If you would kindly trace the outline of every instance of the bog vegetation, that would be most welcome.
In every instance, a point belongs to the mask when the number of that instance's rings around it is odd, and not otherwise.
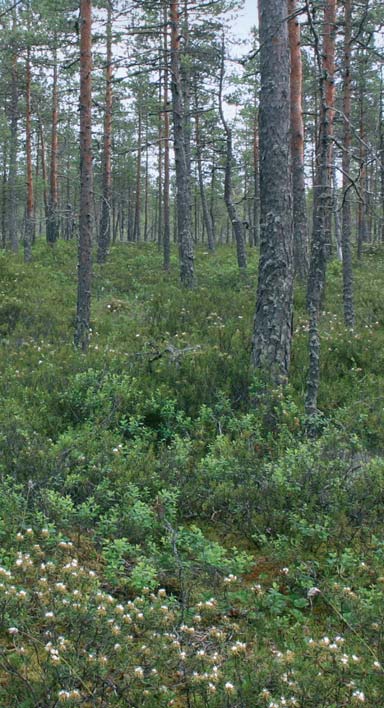
[[[340,708],[383,705],[384,687],[384,309],[382,291],[384,264],[384,149],[383,4],[378,0],[259,0],[246,46],[230,32],[243,3],[235,0],[0,0],[0,706],[7,708],[56,708],[63,703],[86,708]]]
[[[2,554],[1,583],[0,705],[53,706],[60,704],[98,706],[323,706],[380,705],[383,692],[382,602],[384,581],[383,504],[384,483],[383,436],[383,308],[381,292],[384,264],[382,249],[371,247],[356,271],[360,294],[356,304],[358,325],[352,334],[343,326],[339,263],[332,263],[322,325],[324,350],[320,398],[323,412],[315,438],[307,435],[302,393],[305,382],[307,326],[303,290],[297,289],[291,385],[266,392],[260,376],[249,374],[249,342],[257,267],[254,254],[246,277],[239,275],[231,249],[220,248],[215,256],[199,251],[199,284],[192,292],[180,290],[177,275],[159,274],[160,255],[154,246],[114,247],[108,264],[95,270],[95,301],[89,354],[73,349],[75,246],[59,242],[55,254],[38,245],[33,265],[1,256],[1,296],[0,527]]]

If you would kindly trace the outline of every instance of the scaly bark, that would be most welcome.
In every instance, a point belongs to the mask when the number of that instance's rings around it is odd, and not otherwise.
[[[332,167],[334,160],[334,143],[333,145],[335,110],[336,88],[335,76],[336,68],[335,62],[337,19],[337,0],[326,0],[324,11],[323,59],[323,64],[325,75],[325,93],[327,109],[328,133],[328,176],[329,186],[331,186],[333,171]],[[332,249],[332,200],[333,192],[331,192],[331,198],[330,207],[326,216],[327,222],[327,230],[329,234],[328,253],[328,257],[331,253]]]
[[[347,327],[353,328],[355,322],[353,299],[353,282],[351,236],[351,183],[350,179],[351,159],[351,144],[352,140],[351,125],[351,50],[352,28],[352,7],[351,0],[345,0],[344,61],[343,109],[344,119],[343,150],[342,162],[343,180],[342,238],[343,270],[343,293],[344,319]]]
[[[32,155],[31,113],[31,73],[30,46],[27,47],[26,70],[26,157],[27,179],[27,194],[26,217],[24,240],[24,261],[29,263],[32,259],[32,245],[34,238],[34,205],[33,182]]]
[[[176,198],[177,220],[180,261],[180,276],[182,285],[188,288],[194,287],[194,257],[191,227],[190,198],[190,173],[188,167],[188,154],[185,130],[185,117],[182,86],[180,72],[180,38],[179,15],[179,0],[171,0],[170,5],[171,40],[171,73],[172,99],[176,177]]]
[[[261,81],[260,106],[260,185],[261,227],[260,258],[256,310],[253,333],[251,362],[253,366],[261,369],[273,381],[277,383],[285,381],[288,374],[291,350],[293,299],[293,220],[290,163],[290,65],[287,24],[286,19],[287,5],[279,0],[259,0],[260,20],[260,59]]]
[[[91,258],[92,236],[92,193],[93,189],[92,178],[92,30],[92,5],[91,0],[80,0],[80,205],[79,228],[78,275],[77,314],[74,340],[75,345],[86,351],[89,343],[90,315],[91,305],[91,281],[92,265]]]
[[[259,141],[258,118],[256,110],[256,92],[255,90],[254,112],[255,112],[253,124],[253,137],[252,142],[253,151],[252,149],[253,159],[253,186],[254,184],[252,207],[252,242],[253,246],[258,246],[260,238],[260,211],[259,207],[260,199],[260,186],[259,163]]]
[[[330,221],[329,217],[331,202],[331,197],[328,160],[329,156],[330,124],[328,116],[329,110],[328,80],[324,65],[329,57],[325,51],[321,52],[320,40],[307,2],[307,10],[308,20],[314,39],[315,57],[317,64],[319,79],[320,113],[319,128],[319,138],[317,156],[318,162],[316,172],[313,230],[310,271],[307,295],[307,300],[309,315],[309,370],[307,380],[305,400],[305,408],[307,415],[312,418],[317,415],[318,411],[317,405],[320,380],[320,340],[319,327],[320,311],[325,285],[327,256],[329,252],[330,229]],[[324,10],[324,43],[328,41],[330,35],[329,20],[329,12],[334,0],[327,0],[327,4]]]
[[[38,118],[40,138],[41,160],[41,165],[43,185],[43,196],[44,212],[45,222],[47,225],[48,215],[48,202],[47,175],[46,152],[46,148],[45,139],[44,128],[40,114],[39,113]]]
[[[170,158],[169,154],[170,132],[169,95],[169,77],[168,54],[168,23],[167,9],[164,5],[164,13],[163,20],[164,24],[163,37],[164,69],[164,174],[163,197],[163,218],[164,222],[163,241],[163,266],[166,271],[170,271]]]

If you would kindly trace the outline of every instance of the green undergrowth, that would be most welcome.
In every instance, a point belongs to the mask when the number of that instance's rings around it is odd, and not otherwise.
[[[54,250],[38,243],[33,264],[26,266],[9,254],[0,256],[0,608],[0,704],[6,706],[56,706],[58,702],[88,706],[216,706],[329,708],[359,704],[378,706],[383,696],[384,480],[384,305],[382,294],[384,251],[371,248],[355,266],[356,329],[348,332],[342,323],[341,265],[331,261],[322,321],[322,376],[317,436],[308,437],[303,405],[307,365],[307,321],[303,288],[296,290],[291,379],[287,389],[267,390],[249,366],[257,274],[256,253],[251,253],[248,275],[238,275],[233,249],[221,248],[213,256],[200,249],[197,255],[198,286],[191,292],[180,289],[175,252],[170,275],[161,270],[161,255],[153,245],[114,246],[107,266],[95,266],[90,346],[87,356],[75,350],[72,343],[76,287],[76,257],[74,244],[59,243]]]

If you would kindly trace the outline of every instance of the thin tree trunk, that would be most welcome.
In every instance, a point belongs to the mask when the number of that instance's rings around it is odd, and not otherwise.
[[[34,206],[33,183],[32,156],[31,112],[31,75],[30,46],[27,47],[26,72],[26,156],[27,178],[27,193],[26,218],[24,240],[24,261],[29,263],[32,259],[32,248],[34,225]]]
[[[183,40],[183,54],[180,54],[180,73],[182,93],[183,107],[184,135],[185,150],[188,174],[192,175],[191,164],[191,139],[192,135],[191,114],[191,80],[190,57],[189,13],[189,4],[192,0],[183,0],[182,14],[182,22],[181,33]],[[190,210],[192,210],[192,196],[190,192],[189,199]],[[189,181],[189,188],[191,186]]]
[[[75,345],[86,351],[89,343],[90,316],[91,304],[91,282],[92,264],[91,259],[92,237],[92,193],[93,189],[92,178],[92,30],[92,5],[91,0],[80,0],[80,167],[80,210],[79,233],[78,272],[78,284],[76,330],[74,339]]]
[[[163,197],[163,217],[164,221],[163,242],[163,266],[165,271],[170,271],[170,159],[169,152],[170,130],[170,119],[168,102],[169,100],[169,78],[168,55],[168,15],[166,6],[164,6],[164,15],[163,19],[164,23],[163,40],[164,66],[164,174]]]
[[[147,115],[145,130],[145,173],[144,190],[145,188],[144,197],[144,242],[148,241],[148,211],[149,189],[149,160],[148,137],[148,117]]]
[[[215,238],[211,216],[206,196],[202,165],[202,152],[200,130],[200,119],[197,102],[197,89],[195,89],[195,128],[196,150],[196,155],[198,175],[199,189],[203,215],[203,223],[207,232],[208,248],[211,252],[215,250]]]
[[[225,132],[226,138],[225,170],[224,187],[224,199],[229,217],[232,227],[233,236],[235,237],[237,254],[237,262],[240,270],[245,271],[247,267],[247,258],[243,224],[240,219],[237,213],[236,207],[233,201],[232,174],[233,157],[232,136],[232,131],[225,117],[223,109],[223,92],[224,70],[225,52],[224,39],[223,37],[222,46],[221,66],[219,90],[219,108],[220,118]]]
[[[352,25],[352,9],[351,0],[345,0],[344,69],[343,104],[344,124],[342,167],[343,171],[343,198],[342,223],[343,280],[343,291],[344,319],[347,327],[353,328],[355,322],[353,299],[353,282],[351,236],[351,184],[350,180],[351,158],[351,143],[352,139],[351,130],[351,51]]]
[[[3,145],[3,158],[2,181],[2,190],[1,213],[1,220],[2,242],[2,248],[5,249],[6,247],[7,232],[6,223],[7,209],[6,211],[7,203],[7,146],[5,142]]]
[[[35,170],[35,191],[36,189],[34,201],[33,216],[34,227],[33,232],[33,239],[32,244],[35,245],[36,239],[36,234],[37,232],[40,236],[42,232],[41,219],[41,212],[39,196],[40,196],[40,191],[38,187],[40,180],[40,134],[38,126],[36,131]]]
[[[333,142],[334,132],[335,106],[336,91],[335,74],[336,70],[335,59],[335,45],[337,25],[337,0],[326,0],[324,12],[324,29],[323,52],[323,63],[325,75],[325,93],[327,109],[328,133],[328,183],[330,188],[332,179],[332,167],[334,160],[334,146]],[[332,249],[332,191],[330,207],[326,215],[327,223],[327,230],[329,235],[328,250],[328,257],[331,253]]]
[[[311,13],[308,8],[308,21],[313,35],[315,47],[315,56],[319,77],[320,112],[319,129],[318,158],[317,162],[313,222],[314,226],[307,296],[307,300],[309,315],[309,370],[307,380],[305,402],[305,409],[308,416],[313,417],[317,415],[318,411],[317,405],[320,380],[320,345],[319,322],[321,305],[325,284],[327,256],[329,252],[330,227],[329,214],[331,199],[328,158],[329,154],[329,102],[327,74],[324,63],[329,60],[329,54],[334,51],[328,47],[328,54],[324,50],[324,46],[332,35],[329,20],[330,13],[333,9],[334,0],[327,0],[327,5],[324,10],[324,36],[323,53],[321,52],[320,41]]]
[[[252,219],[253,218],[252,230],[253,236],[253,246],[258,246],[260,238],[260,215],[259,211],[260,193],[259,157],[259,141],[258,118],[256,111],[256,96],[254,108],[255,114],[253,124],[253,181],[254,185]]]
[[[215,154],[213,151],[212,160],[211,171],[210,192],[211,190],[210,199],[210,214],[212,222],[214,233],[216,232],[215,219],[215,193],[216,171]]]
[[[17,227],[18,202],[17,195],[17,164],[18,142],[18,103],[19,97],[18,84],[17,48],[15,44],[12,57],[11,82],[10,128],[10,144],[9,167],[9,194],[8,211],[9,233],[9,239],[12,251],[17,254],[19,245]],[[16,14],[16,8],[13,11],[13,32],[16,33],[16,25],[17,21]]]
[[[335,237],[337,252],[338,261],[342,262],[341,232],[341,225],[340,220],[339,205],[337,185],[336,166],[335,161],[333,158],[332,169],[332,208],[334,219],[334,225]]]
[[[261,227],[260,260],[256,309],[252,342],[251,362],[254,367],[262,369],[272,381],[279,383],[287,379],[290,361],[292,330],[293,295],[293,220],[290,163],[290,108],[289,104],[290,82],[290,66],[287,23],[286,19],[287,5],[279,0],[259,0],[260,26],[260,59],[261,81],[260,106],[260,179]]]
[[[54,41],[53,72],[52,99],[52,121],[51,144],[50,181],[47,228],[47,242],[52,245],[58,240],[59,232],[58,205],[58,107],[58,71],[57,48],[57,38],[55,33]]]
[[[380,93],[379,123],[379,130],[380,168],[380,185],[381,213],[381,227],[380,240],[383,244],[384,240],[384,122],[383,103],[384,97],[383,74],[383,69],[381,74]]]
[[[179,17],[179,0],[171,0],[170,5],[171,37],[171,53],[172,97],[174,136],[174,144],[176,171],[176,187],[177,221],[180,261],[180,276],[182,285],[188,288],[193,287],[195,281],[194,274],[194,260],[193,243],[191,229],[190,196],[190,172],[188,168],[188,161],[185,131],[185,116],[183,102],[183,96],[180,73],[180,40]]]
[[[360,260],[362,256],[363,244],[367,242],[367,162],[367,150],[365,140],[365,115],[364,92],[364,72],[363,70],[364,64],[362,60],[360,69],[359,92],[359,151],[360,173],[359,186],[360,196],[358,207],[358,230],[357,255]]]
[[[112,85],[113,77],[112,50],[112,0],[108,0],[107,13],[106,48],[105,89],[104,134],[103,139],[103,183],[102,200],[100,220],[97,259],[99,264],[105,263],[109,252],[111,237],[111,212],[112,190],[112,166],[111,162],[112,144],[112,125],[113,91]]]
[[[136,190],[135,205],[134,228],[133,240],[137,242],[141,241],[141,215],[142,193],[141,189],[142,185],[141,179],[142,177],[141,173],[142,163],[142,115],[141,94],[139,94],[137,105],[138,113],[138,143],[136,167]]]
[[[294,265],[295,273],[300,280],[304,280],[308,271],[308,233],[304,165],[304,125],[302,107],[302,90],[303,76],[301,50],[301,36],[300,25],[297,17],[292,17],[288,22],[291,65],[290,77],[291,81],[291,144],[292,166],[293,200],[294,235]],[[297,0],[288,0],[288,12],[290,16],[297,11]]]
[[[162,201],[163,188],[163,112],[160,107],[158,129],[158,170],[157,191],[155,205],[154,231],[159,249],[162,245],[163,241],[163,199]],[[164,49],[161,44],[159,51],[159,69],[158,90],[159,106],[163,108],[163,92],[164,88],[163,83],[163,57]],[[162,21],[162,13],[160,13],[159,20],[160,24]]]

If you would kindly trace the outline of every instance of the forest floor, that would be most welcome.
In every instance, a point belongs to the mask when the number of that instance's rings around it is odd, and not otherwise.
[[[343,326],[341,265],[331,261],[322,322],[322,372],[317,433],[309,437],[303,404],[307,366],[307,323],[304,290],[298,287],[295,298],[294,339],[290,386],[266,391],[262,381],[249,370],[250,346],[258,264],[251,253],[248,276],[239,276],[232,249],[221,247],[213,256],[200,249],[197,256],[198,286],[191,292],[180,289],[175,253],[170,275],[161,270],[161,255],[154,246],[116,245],[106,266],[94,266],[91,345],[86,356],[72,347],[76,291],[76,256],[74,244],[59,243],[53,251],[37,244],[34,262],[27,266],[9,254],[0,256],[0,706],[52,708],[61,703],[85,706],[280,708],[334,708],[357,705],[384,706],[384,305],[384,251],[372,246],[355,266],[356,329],[350,332]]]

